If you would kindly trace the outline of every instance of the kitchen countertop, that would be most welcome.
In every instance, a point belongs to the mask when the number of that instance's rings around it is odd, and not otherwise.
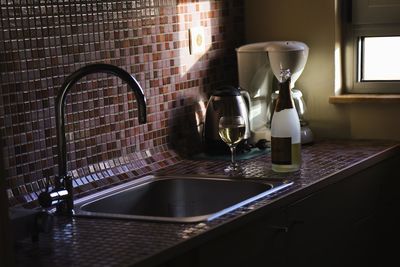
[[[400,142],[384,141],[324,141],[302,147],[302,166],[300,171],[287,174],[278,174],[271,171],[271,167],[269,154],[258,156],[252,159],[240,161],[245,170],[245,178],[275,179],[289,179],[295,181],[294,185],[272,197],[266,197],[208,222],[196,223],[169,223],[72,217],[55,217],[53,230],[49,233],[40,234],[39,241],[34,243],[29,239],[18,241],[16,254],[17,266],[56,266],[60,267],[73,266],[154,266],[162,263],[221,234],[266,214],[272,210],[285,205],[308,194],[347,177],[392,156],[400,153]],[[160,170],[158,174],[201,175],[213,175],[224,176],[223,170],[227,163],[226,161],[214,161],[181,159],[178,163]]]

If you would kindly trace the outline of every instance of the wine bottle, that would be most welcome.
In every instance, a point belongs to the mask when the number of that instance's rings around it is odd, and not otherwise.
[[[299,118],[294,105],[290,87],[291,77],[290,70],[281,70],[279,85],[279,93],[271,123],[271,152],[272,170],[276,172],[290,172],[299,170],[301,163],[301,144],[300,125]]]

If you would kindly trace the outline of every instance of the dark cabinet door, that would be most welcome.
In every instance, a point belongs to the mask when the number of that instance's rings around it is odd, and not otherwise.
[[[399,207],[398,194],[387,195],[392,188],[388,183],[395,185],[394,180],[400,185],[400,177],[392,172],[400,162],[398,157],[393,159],[382,162],[326,187],[287,207],[287,218],[289,227],[288,243],[288,266],[382,266],[381,263],[389,256],[387,252],[390,248],[386,244],[395,242],[394,235],[398,235],[397,227],[391,223],[399,218]],[[383,211],[388,209],[392,211]]]
[[[348,244],[346,236],[348,229],[348,218],[349,208],[346,204],[347,196],[337,188],[325,189],[291,205],[287,209],[287,213],[288,225],[290,225],[288,237],[288,245],[287,249],[288,253],[287,266],[343,266],[343,259],[347,258],[348,250]]]
[[[250,222],[241,228],[227,233],[199,248],[198,251],[199,266],[204,267],[220,266],[239,267],[250,266],[254,267],[261,266],[280,266],[283,259],[285,245],[285,229],[280,227],[284,222],[284,217],[282,212],[278,211],[268,215],[262,219]]]

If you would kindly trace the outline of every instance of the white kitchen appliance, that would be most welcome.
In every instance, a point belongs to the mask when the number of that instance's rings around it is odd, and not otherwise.
[[[249,116],[251,136],[250,141],[255,143],[262,139],[270,140],[270,124],[273,113],[275,101],[278,93],[277,88],[277,80],[274,76],[279,77],[281,69],[290,69],[292,75],[291,84],[291,88],[296,108],[302,128],[301,131],[302,144],[313,142],[313,136],[311,131],[303,117],[306,108],[301,91],[295,88],[295,83],[301,74],[307,61],[309,48],[305,43],[296,41],[271,41],[244,45],[236,49],[238,62],[239,86],[249,92],[251,101],[250,100]]]

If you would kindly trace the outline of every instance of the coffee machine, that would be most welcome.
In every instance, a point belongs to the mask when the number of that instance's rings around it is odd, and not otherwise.
[[[306,106],[303,99],[301,91],[295,88],[295,83],[301,74],[307,61],[309,48],[305,43],[296,41],[272,41],[268,42],[262,42],[244,45],[236,49],[238,62],[239,86],[244,89],[249,93],[250,97],[249,117],[251,134],[250,141],[255,143],[262,139],[270,141],[271,137],[270,130],[270,125],[273,114],[275,101],[279,93],[277,85],[279,83],[275,77],[279,77],[280,69],[289,69],[292,73],[291,86],[292,94],[301,125],[301,138],[302,144],[311,143],[313,140],[313,135],[304,117],[306,110]]]

